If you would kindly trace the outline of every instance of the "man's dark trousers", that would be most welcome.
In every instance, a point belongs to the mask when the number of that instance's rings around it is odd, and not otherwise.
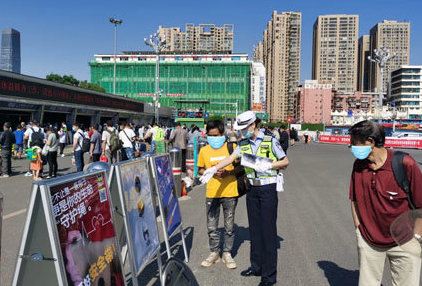
[[[1,152],[2,166],[2,170],[3,174],[12,175],[11,166],[11,161],[12,153],[10,149],[7,149],[3,147]]]
[[[257,186],[252,186],[250,191],[246,196],[249,225],[251,247],[250,254],[250,258],[252,270],[256,273],[261,273],[261,282],[276,283],[277,269],[277,229],[276,224],[277,216],[278,198],[276,188],[276,184],[269,184],[271,185]]]

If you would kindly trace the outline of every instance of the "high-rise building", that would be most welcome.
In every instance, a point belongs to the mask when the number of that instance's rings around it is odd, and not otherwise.
[[[409,115],[409,119],[422,119],[422,66],[402,66],[395,70],[391,74],[391,100],[395,107],[402,110],[407,109]]]
[[[375,25],[370,31],[370,46],[371,56],[373,56],[374,49],[387,48],[391,54],[395,54],[395,57],[388,61],[384,68],[383,83],[383,92],[386,93],[388,89],[389,78],[392,71],[403,65],[409,65],[410,55],[410,23],[384,20],[384,21]],[[378,65],[371,62],[369,70],[369,78],[370,76],[369,89],[372,91],[379,91],[379,83],[380,71]]]
[[[163,51],[172,52],[199,52],[197,53],[206,52],[218,52],[233,53],[233,41],[234,25],[228,24],[219,27],[213,24],[200,24],[198,27],[193,24],[186,24],[186,30],[182,31],[180,27],[171,27],[167,28],[160,26],[158,32],[161,37],[166,39],[166,47]]]
[[[286,12],[278,13],[275,10],[272,15],[272,19],[267,24],[267,28],[263,34],[263,62],[266,70],[267,90],[267,111],[270,121],[274,122],[283,121],[296,116],[297,94],[298,87],[300,80],[300,65],[301,43],[301,12]]]
[[[313,36],[313,53],[312,78],[321,83],[331,83],[334,89],[340,92],[354,92],[357,87],[358,48],[359,19],[359,15],[326,15],[318,17],[314,25]]]
[[[264,54],[263,47],[263,43],[261,41],[254,47],[253,56],[253,60],[261,62],[265,61],[264,60]]]
[[[265,69],[264,65],[260,62],[256,61],[257,62],[252,62],[251,71],[251,99],[252,111],[257,112],[266,112],[266,88],[265,73]]]
[[[19,31],[12,29],[7,29],[2,32],[1,48],[0,65],[0,69],[12,72],[19,73],[21,72],[21,66],[20,43],[20,35]]]
[[[359,38],[358,47],[358,83],[357,90],[362,92],[365,91],[365,92],[369,90],[369,72],[370,62],[368,58],[369,55],[370,57],[370,36],[368,35],[364,35]]]

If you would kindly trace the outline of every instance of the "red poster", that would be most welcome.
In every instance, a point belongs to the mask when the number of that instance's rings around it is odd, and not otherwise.
[[[51,200],[53,208],[53,212],[58,232],[62,255],[64,262],[68,284],[79,286],[104,285],[117,286],[124,285],[124,281],[115,235],[106,181],[104,173],[91,175],[58,185],[50,187]]]
[[[422,149],[422,139],[407,139],[390,137],[386,137],[385,143],[385,147],[408,148],[415,148]],[[344,144],[350,144],[350,136],[344,136],[324,135],[320,135],[319,138],[319,142],[323,143]]]

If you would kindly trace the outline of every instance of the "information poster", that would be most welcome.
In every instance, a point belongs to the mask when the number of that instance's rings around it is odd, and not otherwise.
[[[170,237],[178,227],[181,223],[181,218],[179,205],[174,184],[174,180],[169,155],[161,156],[154,157],[155,165],[156,168],[155,171],[158,184],[161,195],[164,216],[167,225],[168,235]]]
[[[104,173],[85,176],[76,180],[49,187],[53,209],[53,215],[56,222],[62,256],[64,263],[68,285],[84,286],[97,285],[104,285],[119,286],[125,284],[117,247],[106,181]]]
[[[133,252],[137,274],[138,276],[142,269],[152,258],[157,252],[160,245],[152,196],[150,180],[147,162],[145,159],[120,166],[120,170],[122,185],[132,242]]]

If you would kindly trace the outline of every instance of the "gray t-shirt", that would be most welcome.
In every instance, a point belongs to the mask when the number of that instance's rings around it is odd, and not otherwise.
[[[93,154],[101,154],[102,152],[101,140],[102,138],[101,134],[97,131],[96,131],[92,134],[90,142],[95,144],[94,145]]]
[[[48,148],[48,151],[51,152],[56,152],[58,149],[58,144],[59,142],[57,138],[55,133],[52,133],[48,135],[48,139],[47,140],[51,142]]]

